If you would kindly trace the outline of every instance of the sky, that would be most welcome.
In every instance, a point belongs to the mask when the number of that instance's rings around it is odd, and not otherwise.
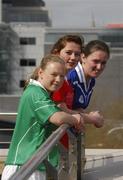
[[[123,25],[123,0],[44,0],[45,3],[47,8],[48,8],[50,17],[52,21],[52,26],[54,27],[58,27],[75,28],[92,27],[92,21],[94,20],[96,27],[100,27],[105,26],[110,23],[122,23]]]

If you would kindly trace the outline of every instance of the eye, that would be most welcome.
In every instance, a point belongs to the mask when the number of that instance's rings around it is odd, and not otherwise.
[[[71,55],[73,53],[70,51],[66,51],[66,54]]]
[[[55,73],[50,74],[55,77],[58,75]]]
[[[60,76],[63,80],[65,76],[63,75]]]
[[[101,63],[104,67],[105,66],[107,62],[106,63],[105,61]]]
[[[94,59],[93,58],[93,62],[96,64],[100,64],[101,63],[100,60]]]
[[[73,53],[76,55],[74,56],[78,56],[77,57],[81,55],[81,54],[82,53],[78,52]]]

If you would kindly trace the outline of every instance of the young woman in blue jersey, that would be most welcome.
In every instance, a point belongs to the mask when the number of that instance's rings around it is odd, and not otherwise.
[[[72,86],[74,90],[73,106],[72,107],[73,109],[78,110],[83,112],[83,108],[84,109],[88,107],[95,83],[95,78],[96,78],[102,73],[105,68],[107,62],[110,56],[110,53],[108,45],[104,42],[99,40],[93,40],[89,42],[85,47],[82,54],[81,60],[78,64],[73,70],[69,71],[67,75],[67,79]]]
[[[18,169],[21,166],[29,159],[57,127],[64,123],[68,123],[69,125],[75,127],[76,131],[81,131],[83,124],[83,119],[81,115],[77,114],[71,115],[67,113],[62,111],[51,99],[51,94],[56,90],[61,87],[64,80],[65,72],[65,64],[63,60],[59,56],[53,55],[49,55],[42,59],[40,67],[36,69],[33,75],[34,79],[30,79],[29,83],[26,87],[21,98],[18,111],[15,128],[9,150],[8,155],[2,175],[2,180],[8,180]],[[36,179],[46,180],[45,168],[42,163],[37,169],[31,176],[28,180],[38,180]],[[57,166],[58,164],[59,155],[57,146],[55,146],[49,155],[48,159],[53,166]]]

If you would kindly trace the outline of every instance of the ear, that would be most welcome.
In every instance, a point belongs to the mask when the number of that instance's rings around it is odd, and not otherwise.
[[[83,52],[81,55],[81,62],[84,63],[85,63],[86,59],[85,55],[84,54]]]
[[[43,70],[40,68],[38,72],[38,77],[42,77]]]
[[[59,55],[58,49],[54,49],[54,53],[52,54]]]

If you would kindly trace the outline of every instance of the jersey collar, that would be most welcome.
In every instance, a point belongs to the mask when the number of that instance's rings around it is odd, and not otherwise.
[[[91,79],[89,80],[88,85],[87,85],[85,76],[83,68],[80,62],[78,62],[78,64],[75,68],[78,75],[79,81],[82,83],[84,83],[85,90],[87,91],[89,89],[91,81]]]
[[[85,83],[86,82],[84,73],[82,65],[81,65],[79,61],[78,64],[75,68],[79,78],[80,82],[83,83],[84,82]]]
[[[30,79],[29,84],[30,85],[40,86],[42,88],[46,91],[47,91],[44,87],[40,82],[33,79]]]

